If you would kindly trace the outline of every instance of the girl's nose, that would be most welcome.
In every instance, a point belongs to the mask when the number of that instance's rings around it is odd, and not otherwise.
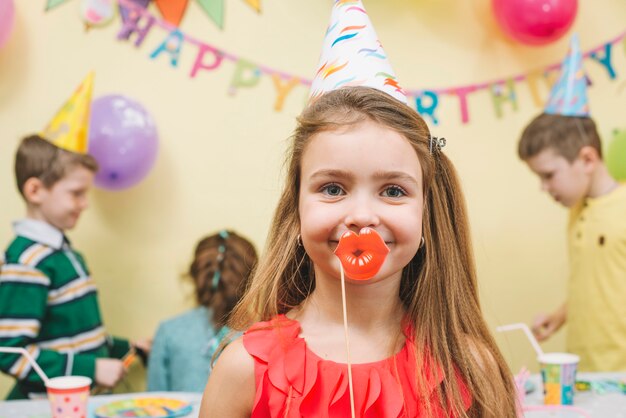
[[[359,199],[354,201],[354,202],[349,209],[344,221],[347,227],[357,232],[364,227],[375,227],[379,225],[380,221],[379,217],[375,209],[375,204],[365,199]]]

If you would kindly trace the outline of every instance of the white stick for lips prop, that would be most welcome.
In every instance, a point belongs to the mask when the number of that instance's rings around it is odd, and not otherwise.
[[[350,399],[351,413],[351,417],[355,418],[355,414],[354,395],[352,375],[350,355],[350,348],[348,328],[347,315],[346,290],[345,292],[345,276],[343,267],[340,262],[340,264],[342,297],[343,315],[344,330],[345,334],[346,348],[347,358],[348,378]]]
[[[335,253],[340,260],[340,269],[342,298],[343,318],[346,346],[348,377],[351,412],[351,417],[355,418],[354,392],[350,356],[350,347],[348,327],[345,281],[344,261],[349,269],[349,278],[356,280],[368,280],[375,276],[384,262],[384,260],[389,251],[389,249],[376,231],[370,228],[362,228],[359,235],[349,231],[343,234],[335,251]]]

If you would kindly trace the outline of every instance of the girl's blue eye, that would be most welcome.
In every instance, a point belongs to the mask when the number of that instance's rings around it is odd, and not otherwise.
[[[335,184],[327,184],[329,185],[325,185],[322,189],[322,192],[328,195],[329,196],[335,197],[340,196],[344,193],[342,189],[339,185]]]
[[[388,186],[383,192],[383,196],[393,198],[399,198],[407,195],[405,192],[401,187],[397,186]]]

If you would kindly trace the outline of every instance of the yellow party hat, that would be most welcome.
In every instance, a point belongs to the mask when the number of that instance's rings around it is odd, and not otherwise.
[[[83,154],[87,152],[89,118],[94,78],[94,73],[90,72],[72,95],[51,120],[43,131],[42,136],[58,147],[70,151]]]

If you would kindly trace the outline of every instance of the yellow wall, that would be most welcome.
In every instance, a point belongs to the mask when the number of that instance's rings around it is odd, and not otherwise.
[[[225,62],[217,72],[203,72],[193,81],[188,76],[197,49],[186,44],[177,70],[170,67],[163,56],[153,61],[147,56],[165,39],[165,32],[154,28],[140,49],[114,39],[120,23],[86,32],[78,16],[79,1],[72,0],[48,13],[43,13],[44,1],[17,1],[16,26],[9,44],[0,51],[0,240],[3,247],[12,237],[10,222],[24,214],[23,204],[15,190],[12,169],[14,151],[20,137],[41,128],[89,70],[96,70],[95,96],[121,92],[143,103],[158,123],[161,149],[152,173],[138,186],[123,192],[93,191],[91,208],[70,235],[77,248],[85,254],[99,286],[101,304],[107,328],[115,334],[136,338],[151,336],[160,321],[189,307],[192,301],[180,277],[190,259],[193,246],[202,235],[227,226],[243,232],[262,248],[281,182],[281,167],[286,141],[307,94],[302,86],[289,95],[282,113],[272,110],[276,94],[271,79],[265,76],[257,87],[228,96],[227,89],[234,65]],[[490,325],[529,320],[538,312],[550,310],[562,301],[567,271],[564,236],[566,212],[539,191],[538,182],[516,158],[516,140],[524,124],[540,110],[531,103],[528,87],[521,83],[517,88],[520,109],[516,113],[505,107],[505,117],[496,119],[490,97],[485,91],[469,97],[471,123],[460,124],[457,101],[445,97],[438,112],[443,123],[433,131],[449,140],[445,152],[457,163],[467,194],[479,270],[483,306]],[[516,74],[558,62],[567,50],[567,40],[542,48],[523,47],[508,41],[499,33],[489,10],[490,0],[455,1],[451,0],[368,0],[366,6],[402,84],[408,88],[441,87],[474,83]],[[186,33],[253,61],[309,78],[315,68],[330,9],[330,1],[290,0],[264,0],[262,15],[257,15],[242,1],[226,1],[226,28],[220,32],[193,1],[181,26]],[[612,83],[598,64],[587,61],[586,66],[596,84],[590,91],[591,108],[605,138],[614,127],[623,126],[625,63],[623,45],[616,45],[613,52],[618,79]],[[581,1],[574,29],[580,33],[583,50],[595,46],[624,31],[626,4],[615,0]],[[497,339],[515,371],[523,364],[536,368],[531,349],[520,334]],[[554,351],[563,347],[562,332],[544,348]],[[0,392],[8,388],[10,380],[2,376]]]

